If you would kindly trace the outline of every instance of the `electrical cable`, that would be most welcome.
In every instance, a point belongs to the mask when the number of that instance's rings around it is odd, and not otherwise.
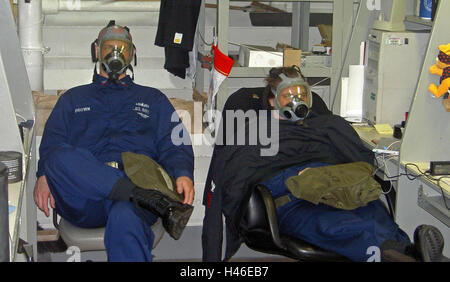
[[[311,88],[316,86],[332,78],[329,77],[327,77],[325,78],[311,86]]]
[[[385,174],[388,176],[390,176],[390,174],[386,161],[391,160],[389,159],[399,158],[399,156],[392,156],[385,159],[385,155],[383,153],[383,159],[385,170]],[[398,141],[394,142],[387,147],[386,150],[390,150],[392,146],[401,142],[402,141]],[[389,194],[391,191],[393,187],[393,184],[391,179],[388,179],[390,183],[390,188],[388,192],[385,194]]]
[[[375,156],[375,160],[377,163],[377,168],[374,173],[373,175],[375,175],[378,171],[379,170],[386,166],[386,163],[384,158],[385,156],[384,154],[380,154]],[[380,166],[379,162],[378,161],[377,156],[379,156],[383,158],[383,162],[384,166]],[[383,148],[387,150],[388,150],[394,145],[402,141],[397,141],[395,142],[394,142],[387,147]],[[378,144],[375,148],[376,149],[380,149],[382,148],[378,148]],[[398,157],[396,156],[392,156],[392,158]]]
[[[380,158],[381,156],[383,160],[381,167],[380,164],[378,161],[377,157],[375,157],[375,159],[377,163],[377,168],[374,173],[373,176],[375,176],[377,172],[383,168],[385,168],[385,170],[384,175],[389,178],[390,174],[389,170],[388,169],[386,161],[390,159],[396,158],[398,156],[391,156],[387,158],[386,159],[384,155],[380,155]],[[389,194],[394,186],[391,179],[387,179],[390,183],[390,188],[387,192],[383,192],[383,194]]]
[[[375,159],[377,168],[376,169],[373,174],[374,177],[378,171],[379,170],[383,169],[382,168],[380,165],[380,163],[378,161],[377,155],[375,155]]]
[[[403,142],[401,140],[399,141],[394,142],[386,148],[386,150],[390,150],[390,148],[394,145],[398,143],[399,143]]]
[[[398,156],[391,156],[387,158],[386,159],[384,155],[383,154],[383,159],[385,170],[385,175],[390,176],[391,172],[390,174],[386,161],[390,160],[391,159],[398,158]],[[388,192],[385,194],[389,194],[394,186],[393,183],[394,182],[390,179],[388,179],[390,183],[390,188]]]
[[[444,189],[441,184],[442,179],[450,178],[450,176],[444,176],[439,178],[435,178],[431,176],[429,170],[424,172],[415,164],[411,163],[405,164],[405,173],[401,173],[396,176],[391,176],[386,162],[391,159],[399,157],[397,156],[391,156],[386,158],[384,154],[379,156],[382,158],[382,165],[381,167],[378,159],[375,155],[375,160],[377,164],[377,168],[374,173],[374,175],[383,168],[385,169],[385,177],[389,180],[390,184],[390,188],[388,192],[383,192],[383,194],[389,194],[393,187],[392,179],[398,178],[402,176],[407,176],[408,180],[413,181],[421,177],[425,177],[431,181],[435,181],[437,185],[441,191],[444,203],[447,209],[450,210],[450,208],[447,203],[447,199],[446,198]],[[416,175],[408,173],[408,166],[414,166],[418,170],[420,174]],[[385,150],[388,150],[394,145],[402,141],[396,141],[389,145]]]
[[[424,172],[420,169],[418,165],[412,163],[409,163],[405,164],[405,173],[401,173],[398,175],[390,177],[391,176],[386,176],[386,178],[391,179],[398,178],[402,176],[407,176],[408,180],[413,181],[421,177],[424,177],[431,181],[435,181],[437,186],[440,188],[445,206],[449,211],[450,209],[450,208],[447,203],[447,199],[446,198],[444,189],[441,184],[442,179],[450,178],[450,176],[444,176],[439,178],[435,178],[429,175],[429,171]],[[418,176],[413,174],[409,173],[408,173],[408,166],[414,166],[419,172]]]
[[[372,176],[375,177],[377,172],[383,168],[384,167],[386,167],[386,163],[384,159],[384,155],[376,155],[375,157],[376,167],[377,167]],[[390,187],[388,191],[386,192],[382,191],[383,196],[384,195],[388,195],[387,194],[391,193],[393,186],[393,184],[391,180],[389,178],[390,186]],[[378,160],[378,156],[383,157],[383,166],[380,166],[380,164]]]
[[[450,208],[447,203],[447,198],[446,200],[445,192],[443,188],[440,184],[440,182],[441,180],[446,178],[450,178],[450,176],[445,176],[443,177],[442,177],[437,180],[437,184],[438,186],[441,190],[442,195],[445,206],[448,209],[446,210],[450,210]]]
[[[213,44],[214,43],[210,43],[206,42],[206,41],[203,36],[199,31],[198,33],[199,37],[200,37],[204,44],[208,46],[212,46]]]

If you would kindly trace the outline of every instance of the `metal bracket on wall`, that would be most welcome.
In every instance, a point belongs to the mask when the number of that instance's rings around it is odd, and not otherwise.
[[[34,262],[33,253],[33,246],[22,239],[20,237],[19,240],[18,253],[23,254],[25,255],[27,263],[28,262]]]
[[[418,191],[418,204],[419,206],[424,203],[423,197],[424,197],[423,185],[420,185]]]
[[[450,210],[448,209],[446,204],[447,198],[440,196],[442,195],[436,196],[430,196],[425,194],[424,190],[423,185],[420,185],[418,192],[418,206],[420,207],[440,221],[449,227],[450,227]]]

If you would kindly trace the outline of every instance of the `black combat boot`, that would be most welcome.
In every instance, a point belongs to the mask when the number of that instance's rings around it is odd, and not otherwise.
[[[450,260],[443,255],[444,243],[444,239],[441,233],[436,227],[428,225],[422,225],[417,227],[414,233],[414,243],[416,247],[417,251],[420,255],[422,262],[447,262]]]
[[[190,205],[181,203],[171,199],[160,192],[156,190],[146,189],[136,187],[132,190],[131,197],[131,201],[136,201],[139,206],[146,209],[162,218],[164,227],[170,236],[176,240],[180,238],[184,229],[188,222],[194,207]]]
[[[167,196],[156,190],[140,188],[127,179],[121,178],[114,186],[111,191],[109,197],[110,200],[121,201],[130,201],[136,203],[141,207],[148,210],[158,216],[162,218],[164,227],[168,234],[176,240],[180,238],[183,231],[193,211],[193,206],[187,204],[183,204],[179,201],[173,200]]]

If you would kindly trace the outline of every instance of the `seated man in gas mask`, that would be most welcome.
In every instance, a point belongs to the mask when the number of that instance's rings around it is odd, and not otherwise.
[[[100,74],[94,73],[93,83],[70,89],[60,97],[46,124],[40,148],[40,153],[34,197],[37,205],[49,217],[48,201],[61,216],[74,225],[84,228],[106,227],[104,240],[109,261],[151,261],[154,235],[150,227],[161,217],[164,227],[171,237],[179,239],[193,211],[194,190],[193,185],[193,151],[190,145],[175,146],[171,139],[173,128],[183,126],[180,122],[171,122],[175,110],[165,95],[157,89],[137,85],[126,73],[135,54],[135,48],[128,28],[117,25],[112,20],[109,25],[101,30],[97,40],[92,44],[93,60],[101,64]],[[183,134],[189,134],[184,129]]]
[[[262,155],[262,150],[269,146],[260,142],[256,145],[237,144],[229,137],[222,146],[216,144],[205,189],[204,203],[206,207],[203,234],[203,257],[205,261],[214,261],[222,259],[217,237],[221,240],[221,214],[225,216],[227,228],[227,247],[224,259],[229,259],[238,250],[241,240],[238,230],[245,205],[255,184],[263,184],[269,188],[276,203],[280,233],[304,240],[314,245],[344,256],[354,261],[369,261],[373,255],[373,248],[379,248],[381,259],[387,261],[442,260],[443,238],[438,229],[431,226],[420,226],[415,232],[415,245],[393,220],[379,198],[383,190],[373,178],[374,154],[363,146],[358,135],[344,119],[331,113],[317,94],[312,93],[309,85],[297,67],[272,69],[267,80],[266,97],[269,112],[260,112],[258,118],[250,119],[246,124],[237,122],[238,126],[245,126],[246,138],[251,135],[252,129],[273,128],[278,124],[278,129],[259,132],[258,137],[269,132],[279,137],[270,145],[278,150],[272,155]],[[226,136],[234,133],[226,131]],[[268,116],[262,120],[262,115]]]

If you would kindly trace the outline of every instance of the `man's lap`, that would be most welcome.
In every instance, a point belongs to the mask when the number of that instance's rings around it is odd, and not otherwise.
[[[373,247],[380,247],[386,240],[392,240],[407,244],[411,243],[408,236],[401,230],[388,213],[384,205],[381,201],[373,201],[366,206],[350,211],[339,210],[322,204],[317,205],[301,200],[295,200],[283,206],[277,210],[280,233],[304,240],[312,244],[325,249],[333,251],[357,261],[365,261],[368,248]]]
[[[125,174],[117,170],[107,166],[97,160],[89,151],[64,144],[53,150],[45,164],[47,181],[51,192],[55,200],[56,210],[58,214],[76,226],[88,228],[105,227],[108,218],[108,214],[113,202],[107,198],[113,182]]]
[[[400,229],[389,214],[383,203],[379,200],[371,202],[366,206],[350,211],[337,209],[323,204],[316,205],[301,199],[296,199],[290,195],[292,201],[277,209],[280,232],[284,234],[304,240],[323,248],[336,251],[342,254],[342,251],[350,252],[342,255],[357,254],[356,250],[360,251],[359,255],[364,256],[366,246],[379,246],[386,240],[390,239],[400,242],[404,241],[409,242],[407,235]],[[295,167],[286,170],[264,183],[272,192],[275,198],[286,194],[290,194],[285,184],[286,179],[297,174],[306,167]],[[322,166],[319,163],[315,166]]]

